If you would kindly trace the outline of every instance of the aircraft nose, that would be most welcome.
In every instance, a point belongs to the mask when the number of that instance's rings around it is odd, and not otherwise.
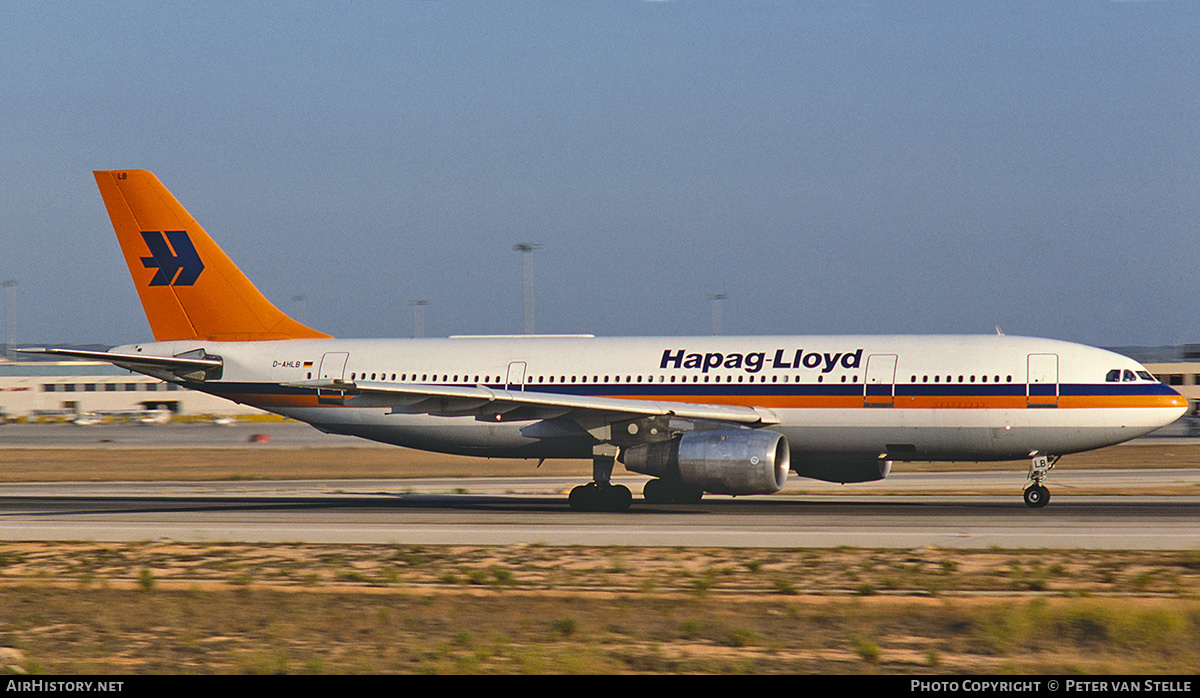
[[[1169,423],[1174,421],[1185,414],[1189,409],[1189,404],[1188,399],[1175,389],[1164,385],[1169,393],[1164,400],[1167,406],[1173,407],[1177,410],[1174,414]]]

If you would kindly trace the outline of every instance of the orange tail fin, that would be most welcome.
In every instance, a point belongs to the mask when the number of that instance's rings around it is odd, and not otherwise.
[[[152,173],[142,170],[95,171],[94,174],[156,341],[199,339],[222,341],[246,341],[330,337],[292,319],[268,301]]]

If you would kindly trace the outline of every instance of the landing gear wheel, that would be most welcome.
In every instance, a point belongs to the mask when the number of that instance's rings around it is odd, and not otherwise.
[[[643,496],[646,501],[653,504],[691,504],[698,503],[703,495],[703,490],[678,482],[661,479],[654,479],[647,482],[643,489]]]
[[[581,485],[573,488],[569,495],[569,505],[571,509],[578,511],[597,511],[600,500],[600,496],[598,492],[599,488],[596,483],[590,483],[586,485]]]
[[[630,509],[633,499],[632,493],[629,488],[623,485],[610,485],[607,489],[606,499],[611,508],[605,509],[609,511],[622,512]]]
[[[1050,496],[1049,490],[1044,486],[1035,483],[1024,490],[1024,500],[1026,505],[1031,508],[1042,508],[1049,502]]]
[[[569,504],[570,508],[577,511],[596,512],[619,512],[628,510],[632,503],[632,493],[628,488],[622,485],[616,485],[600,484],[593,482],[573,488],[569,495]]]
[[[643,490],[643,497],[646,502],[653,504],[663,504],[670,503],[671,499],[669,489],[663,481],[659,479],[653,479],[645,483]]]

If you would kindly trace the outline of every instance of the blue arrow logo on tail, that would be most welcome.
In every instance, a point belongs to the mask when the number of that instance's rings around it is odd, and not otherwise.
[[[141,258],[144,268],[158,269],[148,285],[153,286],[192,286],[205,267],[190,239],[185,231],[142,231],[141,233],[152,256]]]

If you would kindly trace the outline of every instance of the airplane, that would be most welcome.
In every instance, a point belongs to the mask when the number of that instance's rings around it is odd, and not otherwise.
[[[706,493],[737,495],[771,494],[782,489],[789,474],[845,484],[883,479],[895,462],[1029,460],[1024,502],[1035,509],[1048,503],[1047,474],[1061,456],[1121,443],[1169,424],[1187,411],[1186,400],[1132,359],[1103,349],[1057,340],[998,335],[910,336],[799,336],[598,338],[590,335],[459,336],[442,339],[336,339],[287,316],[263,296],[153,173],[139,169],[93,173],[155,339],[102,352],[43,347],[33,352],[95,359],[307,423],[320,430],[430,451],[498,458],[591,458],[592,481],[571,489],[568,506],[580,511],[624,511],[633,503],[631,490],[610,480],[616,461],[630,471],[652,476],[641,493],[648,504],[695,503]]]

